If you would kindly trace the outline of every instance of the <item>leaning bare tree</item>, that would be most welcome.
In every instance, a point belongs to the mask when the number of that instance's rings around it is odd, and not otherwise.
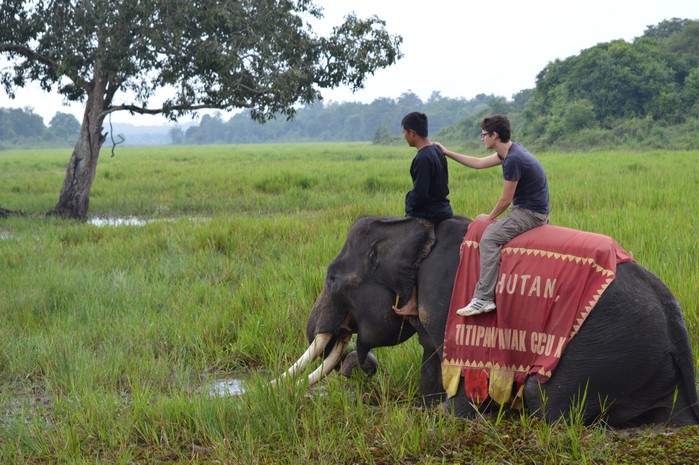
[[[325,38],[316,34],[308,20],[321,17],[323,11],[307,0],[0,0],[0,52],[9,58],[11,64],[0,71],[0,80],[9,96],[14,97],[13,90],[35,80],[47,91],[57,90],[69,101],[83,101],[85,108],[80,133],[68,165],[59,199],[51,214],[85,220],[100,149],[106,138],[103,128],[104,119],[112,112],[121,111],[142,114],[162,114],[173,120],[201,109],[248,108],[254,119],[263,122],[276,115],[293,116],[295,104],[320,100],[320,89],[348,85],[355,89],[362,87],[367,76],[398,61],[401,37],[389,34],[377,16],[364,21],[351,14]],[[161,88],[170,89],[172,97],[154,107],[148,105]]]

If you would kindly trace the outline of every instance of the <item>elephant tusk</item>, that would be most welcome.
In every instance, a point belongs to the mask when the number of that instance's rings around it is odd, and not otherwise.
[[[299,371],[305,369],[307,365],[321,354],[332,338],[332,334],[328,333],[323,333],[317,335],[304,354],[287,370],[279,378],[272,381],[273,386],[280,379],[288,375],[293,376]]]
[[[308,376],[308,386],[310,387],[316,384],[321,379],[327,375],[340,361],[343,352],[349,342],[349,339],[337,341],[328,357],[324,359],[321,365],[312,373]]]

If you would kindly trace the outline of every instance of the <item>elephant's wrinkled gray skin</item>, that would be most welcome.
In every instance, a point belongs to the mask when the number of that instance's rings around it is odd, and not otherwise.
[[[693,359],[687,331],[679,305],[667,287],[651,273],[636,263],[631,262],[618,265],[617,275],[564,353],[553,375],[547,383],[539,384],[533,376],[527,381],[524,394],[525,409],[551,421],[567,416],[572,404],[586,391],[583,419],[588,423],[602,417],[612,426],[629,426],[648,423],[667,423],[681,426],[699,423]],[[454,277],[459,261],[459,248],[470,220],[461,216],[442,222],[435,232],[430,224],[416,218],[360,218],[351,228],[342,251],[329,266],[323,290],[313,307],[307,325],[307,337],[310,343],[318,334],[329,333],[334,337],[325,349],[326,355],[338,338],[347,338],[348,332],[357,333],[357,363],[368,366],[367,356],[372,348],[399,344],[416,333],[424,350],[420,379],[421,392],[427,401],[444,400],[441,373],[441,360],[444,332]],[[419,317],[400,318],[391,309],[398,294],[402,306],[409,298],[414,284],[417,288]],[[474,413],[460,386],[458,394],[442,405],[461,417]]]

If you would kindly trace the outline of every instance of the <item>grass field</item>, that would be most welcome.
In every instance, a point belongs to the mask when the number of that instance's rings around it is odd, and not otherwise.
[[[102,218],[139,218],[130,225],[103,226],[44,217],[57,201],[70,151],[0,151],[0,207],[25,213],[0,220],[0,463],[94,463],[244,463],[399,463],[674,464],[699,462],[699,427],[690,427],[667,435],[648,429],[620,432],[575,424],[546,425],[526,415],[511,414],[465,421],[444,417],[435,410],[418,408],[417,385],[421,350],[415,339],[399,347],[375,350],[381,367],[374,379],[330,377],[309,394],[303,386],[272,389],[265,383],[285,369],[305,350],[304,324],[322,284],[325,269],[341,248],[349,225],[362,215],[403,215],[403,194],[412,187],[408,171],[414,151],[408,147],[377,147],[366,144],[302,144],[199,147],[123,148],[113,157],[104,149],[92,190],[90,216]],[[699,152],[656,151],[643,153],[538,154],[549,176],[552,199],[551,223],[610,235],[672,289],[684,311],[696,360],[699,356],[699,162]],[[501,189],[500,170],[476,171],[451,163],[451,202],[456,212],[470,217],[490,210]],[[221,380],[245,380],[244,396],[213,396],[209,389]]]

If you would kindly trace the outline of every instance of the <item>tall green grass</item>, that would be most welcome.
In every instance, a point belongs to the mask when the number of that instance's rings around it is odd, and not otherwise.
[[[325,269],[341,248],[349,225],[360,215],[403,215],[403,194],[412,187],[408,171],[414,151],[407,147],[376,147],[366,144],[302,144],[201,147],[127,148],[101,158],[91,197],[90,214],[95,217],[138,217],[148,221],[142,226],[98,226],[42,216],[55,205],[70,152],[57,150],[0,152],[0,206],[26,214],[0,220],[0,463],[658,463],[686,463],[686,454],[699,460],[696,427],[671,435],[656,435],[644,429],[631,436],[611,434],[602,427],[585,428],[578,422],[548,426],[526,415],[506,413],[504,417],[457,421],[430,409],[417,409],[420,348],[415,339],[395,348],[377,350],[381,371],[370,381],[359,375],[347,380],[334,375],[309,392],[291,382],[275,390],[266,384],[305,351],[305,320],[321,288]],[[554,224],[608,234],[669,285],[684,310],[695,358],[699,358],[699,276],[697,231],[699,170],[698,153],[658,151],[645,153],[539,154],[550,180]],[[490,210],[501,189],[499,170],[475,171],[451,163],[451,200],[456,212],[471,217]],[[207,388],[221,378],[246,378],[245,396],[212,397]]]

